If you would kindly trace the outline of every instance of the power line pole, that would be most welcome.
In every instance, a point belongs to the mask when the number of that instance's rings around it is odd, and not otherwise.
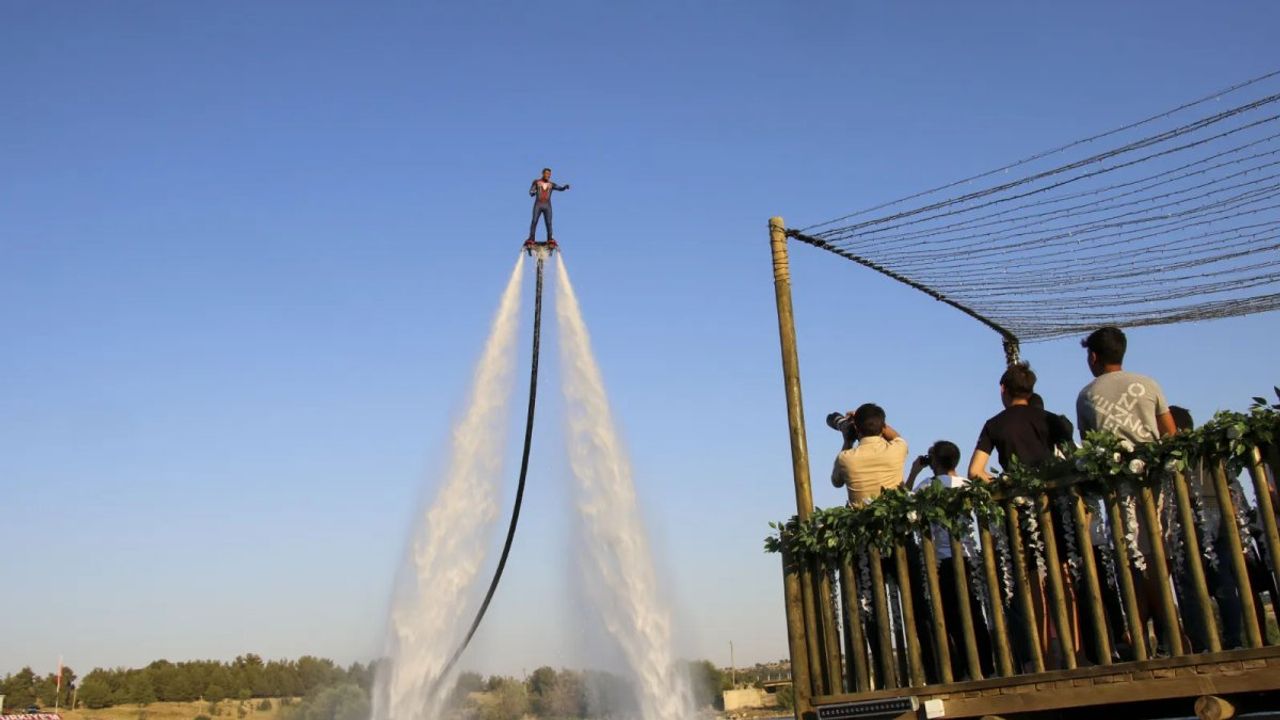
[[[734,656],[734,648],[733,641],[729,641],[731,665],[731,685],[733,689],[736,689],[736,666]]]

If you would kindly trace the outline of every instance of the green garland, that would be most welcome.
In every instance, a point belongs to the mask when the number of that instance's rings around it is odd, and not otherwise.
[[[782,552],[784,539],[791,553],[803,559],[816,559],[826,563],[855,562],[859,552],[873,546],[887,553],[897,540],[934,525],[956,534],[967,533],[970,516],[985,525],[1002,520],[1004,512],[999,498],[1040,495],[1052,481],[1066,479],[1108,490],[1125,483],[1148,485],[1159,483],[1167,473],[1185,470],[1200,460],[1223,459],[1237,469],[1252,462],[1253,447],[1269,445],[1280,438],[1280,407],[1256,396],[1248,413],[1221,411],[1198,429],[1178,433],[1155,442],[1136,444],[1104,431],[1092,431],[1067,459],[1057,458],[1031,469],[1016,462],[989,483],[975,483],[949,489],[936,480],[912,493],[901,487],[887,490],[864,505],[817,508],[803,523],[796,515],[784,522],[769,522],[774,533],[765,538],[765,552]]]

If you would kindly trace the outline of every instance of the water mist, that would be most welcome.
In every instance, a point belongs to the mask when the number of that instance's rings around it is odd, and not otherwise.
[[[559,331],[561,367],[567,427],[566,441],[583,535],[578,544],[588,596],[597,607],[608,632],[618,644],[636,682],[641,715],[646,720],[685,720],[694,716],[688,674],[677,667],[671,646],[671,622],[670,613],[660,600],[655,569],[637,504],[631,469],[616,430],[600,370],[594,358],[580,309],[562,259],[557,256],[557,289],[556,308]]]
[[[439,716],[451,685],[440,675],[466,630],[464,613],[469,607],[476,576],[484,561],[498,507],[497,503],[513,382],[523,261],[519,258],[505,289],[473,378],[465,410],[453,427],[449,462],[437,494],[425,513],[413,540],[393,598],[389,623],[385,662],[379,668],[373,695],[373,720],[433,720]]]

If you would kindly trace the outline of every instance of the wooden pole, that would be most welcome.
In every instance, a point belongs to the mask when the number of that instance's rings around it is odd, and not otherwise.
[[[1045,666],[1037,624],[1037,615],[1031,592],[1032,579],[1029,571],[1018,519],[1018,509],[1011,499],[1005,503],[1008,527],[1010,552],[1014,569],[1016,588],[1015,595],[1024,615],[1024,631],[1029,641],[1034,672],[1044,672]]]
[[[1103,589],[1093,551],[1090,522],[1086,513],[1083,499],[1077,488],[1073,487],[1070,495],[1076,527],[1076,535],[1082,558],[1083,575],[1085,582],[1085,594],[1088,599],[1088,607],[1094,640],[1099,656],[1094,659],[1099,665],[1112,665],[1112,652],[1105,613],[1105,606],[1102,595]]]
[[[1257,502],[1257,513],[1262,525],[1267,546],[1273,576],[1280,583],[1280,531],[1277,527],[1277,517],[1260,449],[1255,446],[1251,449],[1251,461],[1249,472],[1254,485]]]
[[[790,284],[789,260],[786,242],[785,225],[782,217],[773,217],[769,222],[781,355],[793,470],[793,479],[798,518],[805,521],[812,513],[813,505],[802,400],[799,365]],[[818,615],[820,605],[815,597],[812,569],[806,565],[801,570],[800,586],[804,613],[805,649],[811,663],[812,692],[820,693],[825,679],[821,650],[822,622]]]
[[[961,620],[961,630],[970,680],[981,680],[984,676],[977,644],[975,626],[973,615],[974,609],[970,601],[970,592],[964,554],[964,546],[956,535],[950,535],[952,552],[953,584],[958,604],[958,614]]]
[[[936,649],[935,658],[938,664],[938,676],[943,683],[954,682],[941,590],[938,575],[938,561],[931,529],[927,527],[920,533],[924,558],[926,581],[929,590],[934,639]]]
[[[840,583],[843,593],[845,640],[845,651],[848,677],[847,684],[850,691],[865,692],[871,690],[866,643],[862,622],[861,600],[859,594],[859,577],[855,568],[849,561],[845,561],[840,568]]]
[[[903,540],[897,537],[894,546],[894,550],[903,619],[903,633],[905,637],[908,663],[909,679],[912,686],[924,686],[926,682],[919,639],[915,630],[915,612],[911,589],[910,569]]]
[[[1057,631],[1059,649],[1062,655],[1062,661],[1066,669],[1075,669],[1077,665],[1073,640],[1073,631],[1060,558],[1054,534],[1054,521],[1048,492],[1034,499],[1037,505],[1041,536],[1044,547],[1049,596],[1049,603],[1052,607],[1054,623]]]
[[[1258,648],[1263,646],[1263,639],[1261,633],[1250,580],[1248,574],[1238,527],[1236,522],[1235,505],[1231,495],[1223,461],[1216,461],[1213,470],[1216,491],[1218,498],[1221,516],[1221,524],[1226,536],[1229,559],[1239,592],[1245,633],[1249,647]]]
[[[842,665],[834,603],[834,592],[830,571],[819,562],[815,562],[811,573],[816,580],[814,591],[817,605],[822,658],[823,662],[822,692],[817,694],[838,694],[843,691],[841,669]]]
[[[1015,674],[1006,620],[1003,605],[1003,592],[997,567],[997,550],[990,529],[982,523],[979,530],[984,569],[991,607],[991,632],[996,652],[997,670],[1002,677],[1010,677]]]
[[[1221,650],[1221,640],[1214,611],[1207,585],[1194,513],[1191,503],[1185,475],[1178,471],[1173,478],[1176,505],[1180,524],[1182,525],[1184,549],[1191,588],[1197,607],[1195,611],[1199,616],[1199,622],[1205,633],[1204,641],[1209,652],[1217,652]]]
[[[1149,659],[1146,631],[1138,605],[1135,584],[1131,567],[1125,532],[1126,523],[1121,510],[1117,491],[1111,490],[1105,495],[1105,499],[1115,554],[1115,564],[1125,613],[1135,660],[1140,661]]]
[[[784,590],[788,640],[794,697],[794,710],[796,720],[801,720],[803,714],[811,710],[812,684],[808,649],[806,644],[805,623],[801,575],[798,565],[788,549],[788,539],[784,532],[782,537]]]
[[[790,284],[789,260],[784,223],[782,217],[772,217],[769,222],[780,344],[793,469],[793,477],[798,516],[802,520],[808,519],[814,507],[810,482],[810,473],[802,398],[799,363]]]
[[[879,667],[880,679],[880,689],[895,688],[899,687],[892,641],[892,631],[886,594],[886,585],[883,570],[883,560],[878,548],[870,545],[867,550],[869,562],[874,617],[876,617]]]
[[[1154,585],[1157,593],[1157,599],[1166,642],[1172,655],[1176,656],[1184,654],[1184,650],[1176,606],[1169,580],[1170,573],[1164,547],[1163,533],[1151,488],[1143,485],[1139,491],[1139,501],[1150,549],[1148,560],[1148,573],[1152,573],[1153,579],[1147,586]]]

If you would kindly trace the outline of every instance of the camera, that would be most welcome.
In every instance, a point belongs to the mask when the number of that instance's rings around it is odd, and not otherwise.
[[[833,412],[826,417],[826,422],[829,427],[842,433],[848,432],[853,430],[853,418],[851,413]]]
[[[921,463],[925,467],[931,467],[932,463],[931,458],[929,454],[925,454],[917,457],[917,462]]]

